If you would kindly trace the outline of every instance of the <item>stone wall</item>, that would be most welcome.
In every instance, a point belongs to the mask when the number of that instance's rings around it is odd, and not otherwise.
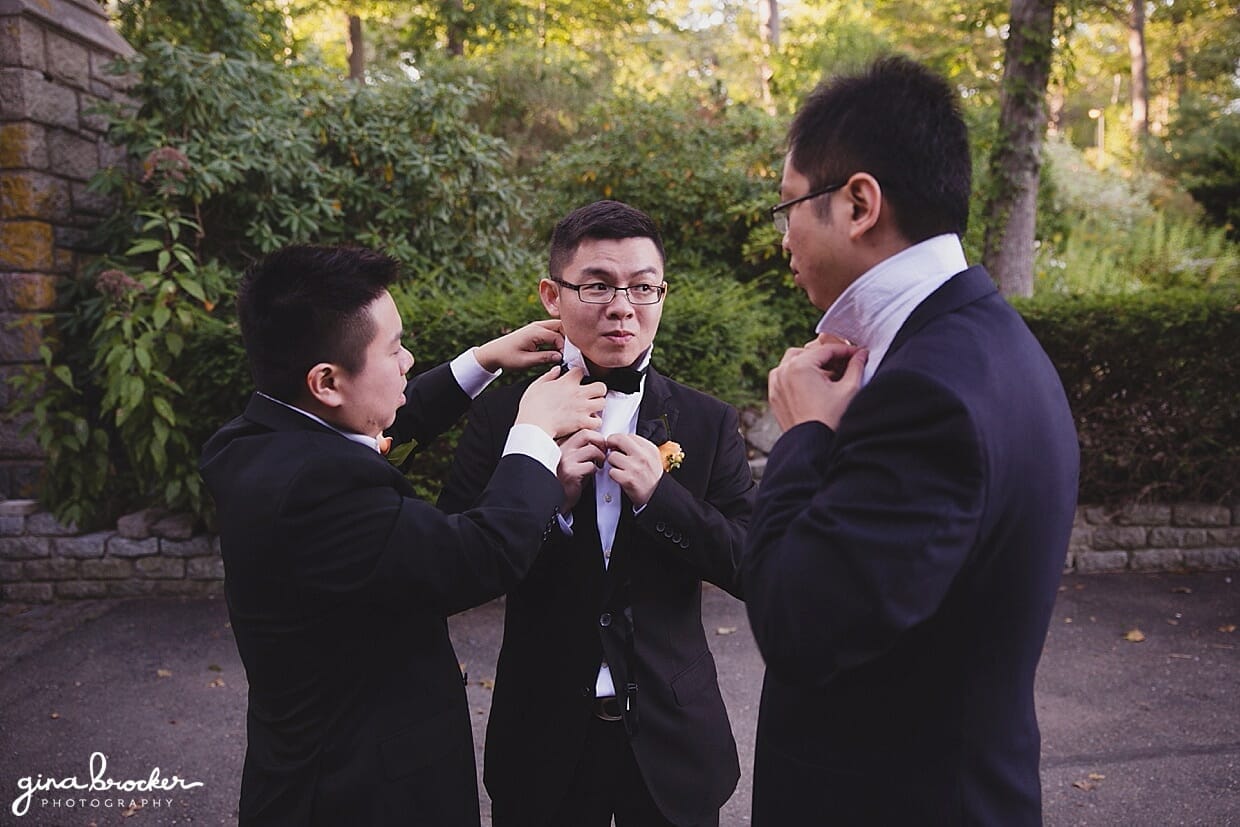
[[[192,534],[192,520],[150,509],[120,518],[116,530],[79,535],[72,527],[62,526],[32,500],[0,501],[0,598],[9,603],[40,603],[81,598],[221,594],[223,570],[216,537]],[[1065,563],[1065,572],[1168,571],[1219,569],[1240,569],[1240,505],[1229,507],[1194,504],[1132,506],[1115,510],[1090,505],[1079,508]]]
[[[40,603],[83,598],[130,597],[150,595],[191,596],[222,593],[223,567],[215,537],[193,534],[193,522],[182,515],[166,515],[153,509],[121,517],[115,530],[81,534],[72,526],[63,526],[33,500],[0,501],[0,595],[6,603]]]
[[[1079,572],[1196,570],[1223,568],[1240,568],[1240,504],[1229,507],[1198,504],[1151,504],[1114,509],[1086,506],[1078,509],[1066,561],[1066,569]]]
[[[125,82],[105,70],[117,56],[133,54],[131,49],[110,26],[100,5],[92,0],[0,0],[0,407],[7,407],[9,388],[4,380],[25,366],[38,363],[44,332],[39,316],[55,307],[58,282],[79,272],[87,250],[87,232],[108,212],[108,202],[86,188],[95,171],[123,162],[124,153],[104,141],[105,121],[92,107],[121,95]],[[21,435],[21,422],[0,422],[0,497],[29,496],[35,487],[42,456],[33,439]]]

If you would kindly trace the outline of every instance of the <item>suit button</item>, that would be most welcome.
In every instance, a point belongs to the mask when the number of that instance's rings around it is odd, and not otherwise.
[[[599,620],[599,625],[605,628],[610,626],[612,618],[610,613],[605,612],[600,615]]]
[[[658,521],[655,527],[656,531],[660,532],[660,533],[664,532],[666,528],[666,524],[662,521]]]

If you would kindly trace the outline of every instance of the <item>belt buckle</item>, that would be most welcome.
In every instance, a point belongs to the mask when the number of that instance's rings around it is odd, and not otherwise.
[[[620,705],[617,698],[613,696],[595,698],[594,711],[595,717],[601,720],[610,722],[621,721],[622,717]]]

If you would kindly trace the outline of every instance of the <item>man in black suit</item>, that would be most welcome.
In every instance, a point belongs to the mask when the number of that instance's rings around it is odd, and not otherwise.
[[[792,123],[781,191],[783,202],[771,209],[797,283],[824,313],[817,341],[789,351],[769,378],[770,405],[785,431],[768,458],[742,565],[749,617],[767,669],[758,724],[753,801],[754,827],[808,824],[1040,824],[1039,739],[1032,686],[1061,573],[1076,501],[1079,450],[1065,393],[1045,353],[981,267],[967,267],[960,242],[969,209],[970,153],[954,90],[911,60],[891,58],[815,89]]]
[[[606,200],[576,210],[558,224],[551,239],[549,274],[539,285],[544,308],[563,323],[566,361],[609,383],[601,428],[585,428],[563,442],[559,477],[566,490],[560,527],[553,530],[528,578],[507,597],[505,628],[486,740],[484,773],[496,827],[607,827],[614,816],[617,827],[717,825],[719,809],[733,791],[739,775],[736,749],[701,622],[702,579],[738,595],[737,562],[750,512],[752,484],[736,413],[730,406],[660,375],[649,363],[666,289],[662,240],[651,218],[626,204]],[[495,466],[522,389],[508,386],[477,398],[439,504],[450,512],[472,507]],[[659,449],[683,458],[665,465]]]
[[[562,339],[553,324],[530,325],[406,382],[414,358],[402,345],[401,319],[387,287],[398,274],[394,260],[366,250],[299,246],[275,252],[246,273],[239,292],[237,311],[257,390],[243,414],[214,435],[204,449],[200,470],[216,502],[230,619],[248,679],[247,748],[241,787],[240,824],[477,826],[480,822],[470,724],[461,673],[446,630],[445,614],[492,599],[517,583],[532,563],[564,493],[554,473],[560,456],[553,437],[597,425],[604,385],[581,385],[579,371],[557,382],[558,366],[533,383],[524,396],[504,454],[474,509],[452,517],[415,498],[407,480],[379,451],[378,438],[408,397],[407,433],[423,443],[452,424],[498,367],[520,368],[557,360]]]

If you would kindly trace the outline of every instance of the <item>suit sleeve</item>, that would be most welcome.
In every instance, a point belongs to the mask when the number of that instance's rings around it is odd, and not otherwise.
[[[820,423],[803,423],[786,432],[771,452],[760,488],[741,567],[751,626],[767,666],[785,682],[822,685],[837,674],[876,658],[894,645],[904,633],[934,614],[975,547],[984,503],[982,443],[966,407],[952,391],[930,377],[906,371],[882,372],[854,398],[836,434]]]
[[[425,445],[453,426],[469,408],[470,398],[455,380],[449,363],[444,363],[409,380],[405,389],[406,403],[397,412],[396,420],[387,432],[397,444],[413,440],[420,446]]]
[[[402,496],[390,477],[396,472],[379,459],[365,463],[342,463],[327,457],[309,459],[290,484],[289,495],[279,508],[279,519],[287,528],[297,559],[298,588],[322,605],[360,595],[399,609],[429,610],[444,615],[489,601],[516,586],[533,562],[562,493],[557,479],[529,456],[504,457],[474,506],[460,514],[447,515],[420,499]]]
[[[461,438],[458,442],[451,467],[438,501],[439,509],[449,513],[460,513],[471,507],[485,489],[499,461],[503,448],[503,442],[511,425],[497,422],[491,403],[495,393],[482,394],[475,400]]]
[[[665,473],[659,482],[649,503],[637,516],[637,523],[655,539],[660,551],[680,558],[704,579],[724,589],[738,598],[742,598],[739,565],[753,506],[754,484],[739,427],[739,418],[732,406],[723,406],[720,418],[713,431],[717,436],[708,485],[704,498],[699,499],[677,481],[675,473]]]

